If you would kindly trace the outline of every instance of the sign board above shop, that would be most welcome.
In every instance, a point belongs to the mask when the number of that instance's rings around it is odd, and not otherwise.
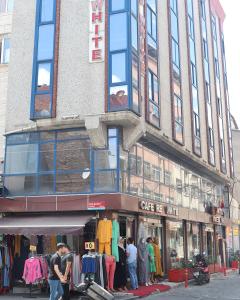
[[[89,62],[91,63],[102,62],[104,61],[105,49],[105,1],[103,0],[90,0],[89,5],[90,3],[90,15],[89,20],[90,18],[89,33]]]
[[[142,210],[151,212],[156,213],[163,215],[178,216],[179,216],[179,209],[176,207],[170,205],[166,205],[158,203],[151,202],[149,201],[141,200],[139,203],[139,208]]]

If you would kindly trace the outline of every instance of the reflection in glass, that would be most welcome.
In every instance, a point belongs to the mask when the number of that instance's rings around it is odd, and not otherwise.
[[[136,18],[132,16],[131,19],[131,32],[132,42],[132,46],[136,51],[138,48],[138,33],[137,22]]]
[[[104,172],[96,172],[94,178],[95,192],[112,192],[116,191],[116,187],[117,181],[116,171],[106,171]]]
[[[37,90],[40,91],[48,91],[50,86],[51,74],[51,64],[49,63],[40,63],[38,66],[38,73],[37,86]]]
[[[120,13],[118,14],[114,14],[110,16],[110,51],[120,50],[128,48],[127,47],[127,14],[125,13]],[[121,30],[118,29],[121,28]]]
[[[53,58],[54,42],[54,25],[52,24],[48,24],[50,25],[43,25],[39,27],[39,31],[38,50],[38,60],[44,60],[51,59]]]
[[[126,53],[124,52],[125,53],[120,53],[112,54],[112,83],[118,83],[125,82],[126,80]]]
[[[27,175],[25,176],[14,176],[6,177],[4,181],[4,184],[7,190],[8,190],[9,196],[30,195],[32,195],[36,193],[36,179],[35,175]]]
[[[54,167],[54,144],[49,143],[43,144],[41,144],[39,150],[40,150],[39,157],[40,162],[39,163],[39,168],[40,172],[44,171],[44,172],[48,171],[52,171]]]
[[[138,0],[131,0],[131,10],[133,14],[137,16],[137,10]]]
[[[80,173],[75,173],[77,174],[72,173],[74,174],[57,174],[56,177],[56,192],[59,193],[85,193],[90,192],[90,175],[89,177],[84,179]]]
[[[111,0],[112,6],[112,11],[116,11],[125,9],[125,0]]]
[[[51,116],[51,95],[49,94],[40,94],[35,96],[35,117],[37,117],[42,118],[47,117],[47,118]]]
[[[10,39],[8,38],[4,38],[2,42],[2,52],[3,50],[2,56],[2,61],[1,59],[1,55],[0,57],[1,63],[5,64],[9,63],[10,59]]]
[[[56,1],[52,0],[42,0],[41,15],[41,22],[49,22],[53,20],[54,6],[54,2]]]
[[[112,87],[110,89],[110,110],[114,110],[127,108],[128,106],[128,86],[126,85],[122,86],[118,86]]]

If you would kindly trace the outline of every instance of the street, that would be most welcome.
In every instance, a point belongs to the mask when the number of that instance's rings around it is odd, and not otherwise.
[[[213,300],[217,299],[218,300],[235,300],[240,299],[240,276],[237,274],[233,274],[226,277],[222,275],[216,278],[211,280],[210,284],[208,284],[201,286],[190,285],[189,288],[186,289],[183,287],[172,289],[170,292],[156,295],[145,298],[147,300],[159,300],[157,299],[166,300],[185,300],[192,299],[196,300],[200,299]]]

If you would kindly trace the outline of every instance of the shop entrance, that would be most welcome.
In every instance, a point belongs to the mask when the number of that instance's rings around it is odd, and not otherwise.
[[[118,220],[119,220],[120,232],[120,236],[127,239],[127,238],[132,237],[136,242],[136,220],[134,217],[119,215]]]

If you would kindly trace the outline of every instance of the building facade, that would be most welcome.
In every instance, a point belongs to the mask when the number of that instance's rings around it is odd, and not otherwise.
[[[0,176],[3,171],[4,151],[5,143],[4,139],[5,129],[5,119],[6,105],[7,97],[8,75],[8,67],[10,56],[10,45],[12,26],[12,22],[13,0],[2,0],[0,3],[0,92],[0,150]]]
[[[158,236],[160,242],[165,272],[174,267],[179,260],[192,259],[195,254],[206,252],[215,271],[226,263],[226,226],[231,222],[229,218],[229,187],[233,178],[232,143],[228,95],[226,90],[227,78],[222,26],[224,19],[224,12],[218,0],[160,0],[104,0],[40,0],[32,1],[22,0],[15,3],[11,42],[11,60],[9,65],[8,94],[6,112],[6,151],[4,163],[4,190],[0,210],[7,215],[2,222],[12,221],[12,227],[0,226],[0,232],[14,232],[19,234],[24,232],[18,222],[30,215],[64,215],[75,212],[80,218],[87,214],[93,216],[92,223],[104,216],[112,219],[118,217],[121,236],[133,236],[137,241],[143,229],[146,235]]]

